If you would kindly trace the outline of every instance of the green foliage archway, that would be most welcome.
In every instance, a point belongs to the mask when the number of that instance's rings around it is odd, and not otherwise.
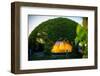
[[[77,27],[79,24],[74,21],[71,20],[66,18],[58,17],[60,18],[56,18],[48,20],[44,22],[43,22],[36,27],[31,33],[29,36],[28,40],[29,50],[31,47],[31,50],[36,51],[37,51],[36,48],[37,48],[41,49],[38,51],[43,51],[43,52],[47,54],[45,55],[49,55],[51,54],[50,50],[51,52],[52,47],[56,41],[61,40],[67,40],[72,43],[73,43],[73,47],[75,47],[74,43],[77,35],[76,31]],[[73,52],[70,56],[70,57],[74,57],[74,53]]]

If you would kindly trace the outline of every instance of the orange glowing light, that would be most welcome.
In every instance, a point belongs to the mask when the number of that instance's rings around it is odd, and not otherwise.
[[[53,53],[61,53],[72,52],[72,46],[69,42],[63,41],[57,41],[54,45],[51,51]]]

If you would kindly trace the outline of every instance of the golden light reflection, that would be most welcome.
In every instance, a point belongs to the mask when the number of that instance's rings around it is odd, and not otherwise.
[[[54,45],[51,51],[53,53],[61,53],[72,52],[72,46],[69,42],[65,41],[57,41]]]

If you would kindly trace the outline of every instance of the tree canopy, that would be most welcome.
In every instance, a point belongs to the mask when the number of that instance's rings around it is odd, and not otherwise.
[[[76,28],[78,24],[77,22],[76,24],[76,22],[66,18],[64,18],[58,17],[60,18],[56,18],[48,20],[44,22],[43,22],[36,27],[31,33],[29,36],[29,44],[34,44],[35,40],[36,42],[36,37],[38,39],[39,38],[43,38],[40,40],[46,42],[46,39],[48,42],[48,40],[52,42],[54,42],[58,40],[59,39],[65,39],[66,41],[66,39],[70,41],[73,41],[75,39],[76,35]],[[37,40],[38,42],[40,41],[38,40]]]

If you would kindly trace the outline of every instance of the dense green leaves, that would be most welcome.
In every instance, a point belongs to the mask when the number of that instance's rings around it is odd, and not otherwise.
[[[73,40],[75,38],[76,34],[75,30],[76,32],[76,27],[77,23],[73,21],[66,18],[57,18],[55,19],[51,19],[42,23],[37,27],[35,28],[37,29],[33,30],[29,37],[30,38],[31,37],[32,38],[36,38],[37,37],[37,33],[40,33],[42,35],[43,32],[46,33],[47,37],[51,40],[55,41],[61,38],[65,39],[63,38],[67,39],[66,38],[70,40]]]
[[[83,52],[83,57],[87,57],[88,55],[88,31],[85,27],[84,29],[84,26],[82,26],[78,25],[76,31],[77,37],[76,35],[75,41],[77,45],[78,42],[80,47],[81,45]]]

